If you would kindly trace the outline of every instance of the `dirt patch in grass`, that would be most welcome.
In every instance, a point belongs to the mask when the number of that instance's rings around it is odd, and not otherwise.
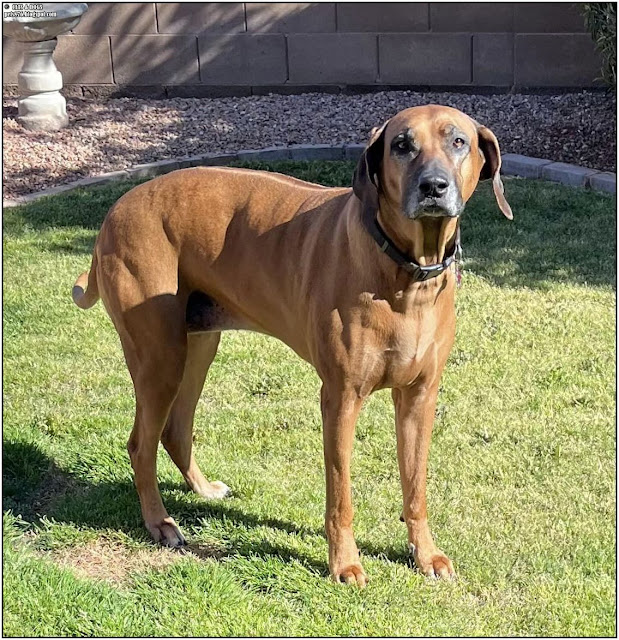
[[[122,544],[103,539],[98,539],[81,545],[61,548],[50,551],[38,551],[39,555],[50,560],[59,566],[71,570],[76,576],[93,580],[100,580],[117,585],[123,585],[130,581],[132,575],[150,570],[161,570],[187,557],[197,560],[208,558],[219,558],[223,555],[221,549],[201,543],[190,544],[179,551],[162,547],[155,547],[148,549],[129,549]]]
[[[81,485],[71,476],[55,468],[47,472],[39,490],[33,495],[30,501],[30,509],[32,513],[41,514],[50,513],[56,506],[64,498],[69,494],[75,498],[85,493],[85,488]]]

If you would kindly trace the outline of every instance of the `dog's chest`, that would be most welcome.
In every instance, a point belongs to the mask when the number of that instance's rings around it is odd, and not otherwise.
[[[451,345],[453,324],[443,308],[438,309],[431,305],[411,305],[405,309],[394,308],[386,301],[365,298],[360,306],[357,318],[358,328],[350,332],[358,339],[351,341],[351,359],[353,376],[358,379],[358,385],[366,390],[390,387],[408,386],[422,375],[433,375],[442,359],[442,354]]]
[[[426,317],[417,323],[399,319],[395,320],[391,331],[378,342],[378,350],[382,352],[383,371],[382,380],[382,386],[393,387],[408,386],[424,372],[434,368],[436,360],[437,341],[436,328]]]

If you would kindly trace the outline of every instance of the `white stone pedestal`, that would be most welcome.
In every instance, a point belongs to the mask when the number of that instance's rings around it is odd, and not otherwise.
[[[18,100],[18,122],[28,130],[54,131],[67,126],[66,100],[59,92],[63,85],[62,76],[54,63],[52,55],[57,43],[57,36],[73,29],[79,22],[82,15],[88,8],[87,3],[49,3],[33,4],[3,3],[3,35],[24,43],[24,63],[18,78],[20,96]]]
[[[62,77],[53,60],[52,54],[57,44],[57,38],[45,41],[24,43],[24,63],[22,69],[18,75],[18,84],[20,96],[18,100],[18,122],[28,130],[54,131],[65,127],[68,123],[68,118],[66,110],[66,101],[59,91],[63,87]]]

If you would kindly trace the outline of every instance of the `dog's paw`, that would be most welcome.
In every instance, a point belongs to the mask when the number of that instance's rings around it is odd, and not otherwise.
[[[368,581],[368,579],[362,566],[360,563],[354,563],[341,568],[337,568],[331,571],[331,579],[335,582],[339,583],[342,582],[349,585],[356,585],[361,588],[365,587]]]
[[[437,549],[425,553],[421,551],[413,545],[410,545],[411,556],[414,564],[421,573],[427,577],[432,578],[438,578],[448,580],[455,580],[456,574],[452,562],[443,552]]]
[[[175,522],[174,519],[168,516],[158,523],[146,523],[146,527],[155,541],[165,546],[173,548],[179,548],[186,545],[186,541],[180,529]]]
[[[221,499],[231,494],[231,489],[227,485],[220,481],[214,481],[205,484],[198,489],[197,492],[200,496],[208,500]]]

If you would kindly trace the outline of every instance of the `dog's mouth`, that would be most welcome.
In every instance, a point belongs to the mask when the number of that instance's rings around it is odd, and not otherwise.
[[[419,203],[418,212],[419,216],[435,217],[439,217],[449,215],[448,211],[444,208],[437,204],[436,200],[432,198],[426,198]]]
[[[433,218],[448,217],[457,217],[462,211],[457,211],[452,207],[442,205],[435,198],[425,198],[420,201],[412,217],[414,218],[427,217]]]

